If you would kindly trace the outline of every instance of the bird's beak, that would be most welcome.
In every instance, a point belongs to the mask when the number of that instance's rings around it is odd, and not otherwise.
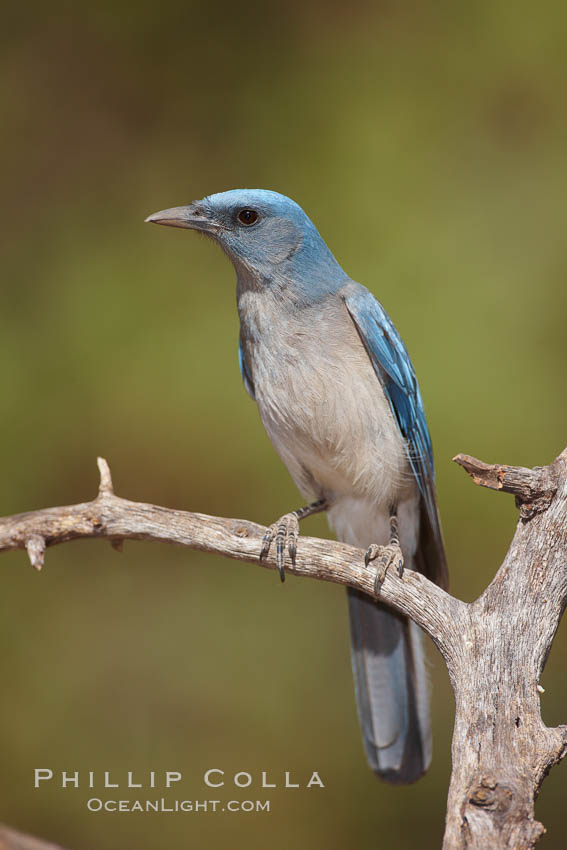
[[[191,229],[209,233],[213,233],[218,231],[220,227],[216,222],[212,221],[198,205],[194,204],[172,208],[159,211],[147,217],[145,222],[175,227]]]

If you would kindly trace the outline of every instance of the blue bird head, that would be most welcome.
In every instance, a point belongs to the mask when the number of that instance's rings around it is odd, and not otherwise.
[[[276,280],[310,281],[310,286],[316,291],[319,282],[344,281],[346,276],[334,258],[314,225],[298,204],[284,195],[268,190],[237,189],[211,195],[187,205],[163,210],[148,216],[146,222],[196,230],[216,240],[232,261],[239,276],[244,275],[266,285]]]

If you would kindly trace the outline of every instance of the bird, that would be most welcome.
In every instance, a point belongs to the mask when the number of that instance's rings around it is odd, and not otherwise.
[[[388,569],[416,569],[446,589],[447,566],[437,502],[432,447],[419,387],[406,347],[383,306],[367,288],[351,279],[338,263],[310,218],[295,201],[275,191],[238,189],[213,194],[191,204],[162,210],[147,217],[146,222],[198,231],[217,242],[234,265],[240,329],[237,352],[244,386],[258,407],[261,420],[274,447],[308,505],[284,515],[267,529],[260,555],[265,559],[273,543],[280,576],[284,580],[286,559],[294,561],[299,542],[299,520],[324,510],[337,539],[365,550],[365,567],[374,570],[377,593]],[[429,768],[432,750],[428,685],[422,635],[415,623],[369,596],[348,587],[352,668],[362,737],[369,765],[382,780],[397,784],[415,782]]]

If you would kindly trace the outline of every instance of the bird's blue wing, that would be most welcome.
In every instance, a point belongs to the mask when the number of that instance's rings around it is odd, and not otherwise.
[[[254,386],[244,351],[243,352],[242,338],[239,337],[238,351],[239,363],[242,378],[245,388],[253,400],[255,400],[255,393]]]
[[[433,453],[423,405],[415,373],[405,346],[393,323],[382,306],[364,286],[350,283],[343,291],[342,296],[383,388],[401,433],[405,439],[410,464],[420,491],[429,528],[422,528],[422,534],[430,532],[429,539],[420,542],[420,546],[429,552],[422,552],[426,560],[424,571],[441,584],[446,584],[446,563],[436,500]]]

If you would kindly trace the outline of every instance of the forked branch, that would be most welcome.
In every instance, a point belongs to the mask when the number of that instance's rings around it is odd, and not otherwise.
[[[301,537],[295,561],[285,566],[289,573],[351,586],[389,605],[416,621],[435,641],[447,664],[456,699],[456,716],[453,740],[453,767],[448,802],[444,850],[515,848],[521,850],[531,849],[545,830],[533,817],[534,798],[548,770],[564,756],[567,749],[567,727],[547,728],[542,722],[539,704],[539,679],[567,600],[567,450],[549,467],[532,469],[488,464],[462,454],[454,459],[482,486],[515,494],[521,517],[507,557],[481,598],[469,604],[459,601],[416,572],[405,570],[401,578],[391,569],[375,591],[375,569],[365,567],[363,551],[337,542]],[[25,549],[34,568],[41,569],[47,547],[79,538],[107,538],[116,549],[125,539],[167,542],[277,569],[273,553],[260,560],[264,527],[248,521],[207,516],[123,499],[115,494],[107,462],[99,458],[100,484],[98,496],[91,502],[30,512],[0,519],[0,551]]]

